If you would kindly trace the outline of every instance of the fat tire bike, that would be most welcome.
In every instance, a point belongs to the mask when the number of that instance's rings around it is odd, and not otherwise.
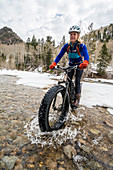
[[[64,125],[66,121],[67,116],[69,111],[69,106],[73,109],[72,103],[75,101],[75,89],[73,80],[71,80],[68,76],[68,72],[69,72],[73,69],[79,69],[78,65],[74,66],[62,67],[58,65],[54,68],[57,70],[63,71],[64,73],[64,77],[62,81],[58,81],[58,84],[50,88],[46,94],[45,95],[41,102],[38,115],[39,126],[41,131],[44,132],[52,132],[50,131],[61,129]]]

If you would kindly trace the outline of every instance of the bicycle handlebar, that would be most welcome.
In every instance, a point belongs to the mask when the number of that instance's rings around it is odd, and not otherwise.
[[[61,70],[59,69],[66,71],[64,72],[68,72],[72,70],[73,69],[80,69],[80,67],[78,65],[65,67],[60,67],[62,66],[58,65],[54,67],[54,69],[59,70]]]

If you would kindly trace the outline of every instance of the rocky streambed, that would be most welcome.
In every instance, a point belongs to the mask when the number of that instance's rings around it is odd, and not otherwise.
[[[5,75],[0,75],[0,169],[2,170],[6,169],[11,170],[25,170],[29,169],[40,170],[79,170],[91,170],[89,169],[96,170],[112,170],[113,168],[113,116],[109,114],[106,108],[98,107],[88,108],[81,106],[75,111],[69,113],[69,118],[64,128],[64,129],[52,133],[46,134],[41,133],[38,126],[37,115],[41,100],[44,95],[43,89],[28,86],[18,85],[16,83],[18,77]]]

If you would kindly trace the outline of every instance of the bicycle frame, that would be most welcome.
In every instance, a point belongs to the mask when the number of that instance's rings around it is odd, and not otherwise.
[[[63,84],[64,83],[65,84],[66,92],[64,97],[64,101],[65,101],[67,95],[68,96],[70,105],[71,105],[70,93],[70,89],[69,88],[71,82],[72,84],[72,80],[68,77],[68,71],[69,73],[72,69],[76,69],[75,70],[79,68],[79,66],[78,65],[74,66],[64,67],[62,67],[58,65],[54,68],[57,70],[63,70],[65,73],[63,80],[64,81],[58,81],[58,84]],[[62,102],[64,103],[66,102],[64,102]],[[64,109],[64,106],[63,107]]]

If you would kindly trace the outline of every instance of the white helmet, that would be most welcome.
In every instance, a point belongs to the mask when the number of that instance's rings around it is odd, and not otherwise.
[[[70,26],[69,33],[70,34],[71,32],[75,32],[80,33],[81,31],[80,27],[76,25],[71,27]]]

